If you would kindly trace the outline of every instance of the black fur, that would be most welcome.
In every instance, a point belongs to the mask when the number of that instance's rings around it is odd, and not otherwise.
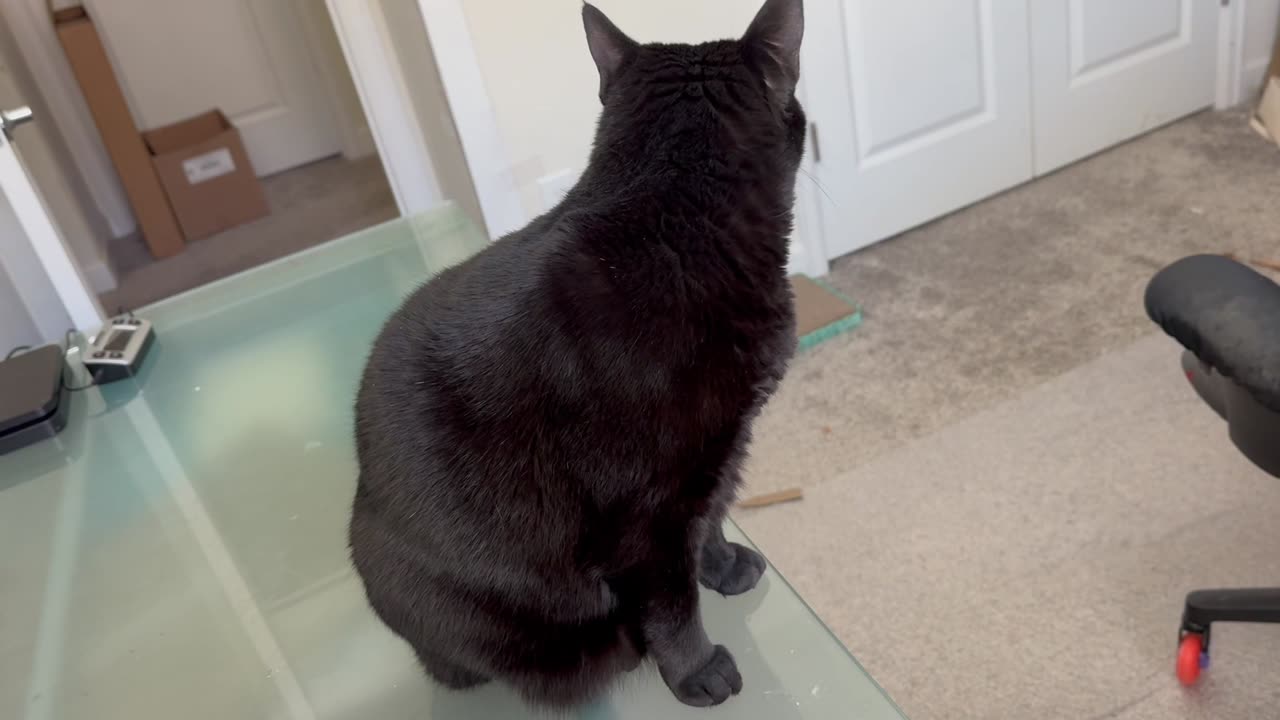
[[[356,438],[361,470],[350,529],[351,552],[374,610],[414,648],[430,676],[459,689],[496,679],[511,684],[532,702],[565,707],[588,699],[649,656],[677,698],[692,705],[717,705],[742,688],[732,655],[706,638],[699,615],[697,582],[729,595],[753,588],[765,566],[759,554],[725,541],[720,527],[735,492],[752,422],[782,376],[795,344],[792,300],[785,272],[796,174],[803,148],[806,120],[794,96],[802,18],[799,0],[768,0],[743,40],[687,45],[634,44],[590,5],[583,8],[589,44],[600,71],[603,108],[589,165],[580,181],[556,208],[419,289],[390,319],[373,347],[357,401]]]

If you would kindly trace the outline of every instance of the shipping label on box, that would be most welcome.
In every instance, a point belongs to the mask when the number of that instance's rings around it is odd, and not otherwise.
[[[213,151],[199,155],[183,161],[183,169],[189,183],[193,185],[234,172],[237,168],[229,148],[220,148]]]

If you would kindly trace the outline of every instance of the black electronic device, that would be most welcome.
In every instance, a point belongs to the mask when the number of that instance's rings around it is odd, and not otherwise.
[[[96,384],[107,383],[136,375],[154,339],[154,334],[151,322],[129,315],[112,318],[93,339],[89,346],[82,354],[81,359]]]
[[[70,403],[69,398],[70,389],[64,382],[64,350],[56,345],[49,345],[19,354],[0,362],[0,455],[55,436],[66,426]]]

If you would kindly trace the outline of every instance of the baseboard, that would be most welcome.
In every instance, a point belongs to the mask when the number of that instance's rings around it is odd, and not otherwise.
[[[110,212],[99,204],[98,208],[109,227],[110,234],[112,239],[117,239],[125,237],[134,233],[139,230],[135,217],[132,214],[131,209],[126,208],[126,212],[122,215]]]
[[[104,261],[97,261],[82,268],[82,272],[87,282],[97,295],[117,289],[116,276]]]

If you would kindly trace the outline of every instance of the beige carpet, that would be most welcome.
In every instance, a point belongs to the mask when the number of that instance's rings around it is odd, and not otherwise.
[[[741,526],[914,720],[974,718],[1265,718],[1280,709],[1280,627],[1223,627],[1214,638],[1215,665],[1200,691],[1183,692],[1172,672],[1182,595],[1197,586],[1280,584],[1280,482],[1253,468],[1229,445],[1222,422],[1184,384],[1172,341],[1153,336],[880,458],[851,473],[812,485],[803,502],[737,514]]]
[[[1248,128],[1245,113],[1203,113],[836,262],[826,281],[863,307],[863,324],[855,331],[835,337],[795,360],[779,394],[772,400],[756,430],[747,493],[819,483],[984,408],[990,407],[1149,333],[1154,327],[1143,313],[1141,295],[1146,282],[1161,265],[1191,252],[1233,250],[1280,258],[1280,151]],[[855,202],[839,197],[827,202]]]
[[[1156,336],[1142,309],[1142,289],[1158,267],[1190,252],[1233,250],[1280,258],[1280,151],[1248,129],[1243,112],[1201,114],[837,262],[828,281],[864,306],[864,325],[799,357],[757,426],[745,494],[798,485],[807,489],[803,502],[735,514],[741,525],[915,720],[966,718],[1212,718],[1224,720],[1280,717],[1280,628],[1224,626],[1215,636],[1215,666],[1202,689],[1184,693],[1172,675],[1175,638],[1185,591],[1217,584],[1280,585],[1280,482],[1249,467],[1229,443],[1218,420],[1182,384],[1174,344]]]
[[[180,255],[157,261],[151,257],[140,237],[135,235],[111,242],[109,250],[113,267],[117,275],[118,288],[100,295],[104,308],[113,313],[118,307],[136,308],[393,218],[399,213],[378,157],[349,161],[337,156],[265,178],[263,184],[272,213],[264,218],[188,244]]]

